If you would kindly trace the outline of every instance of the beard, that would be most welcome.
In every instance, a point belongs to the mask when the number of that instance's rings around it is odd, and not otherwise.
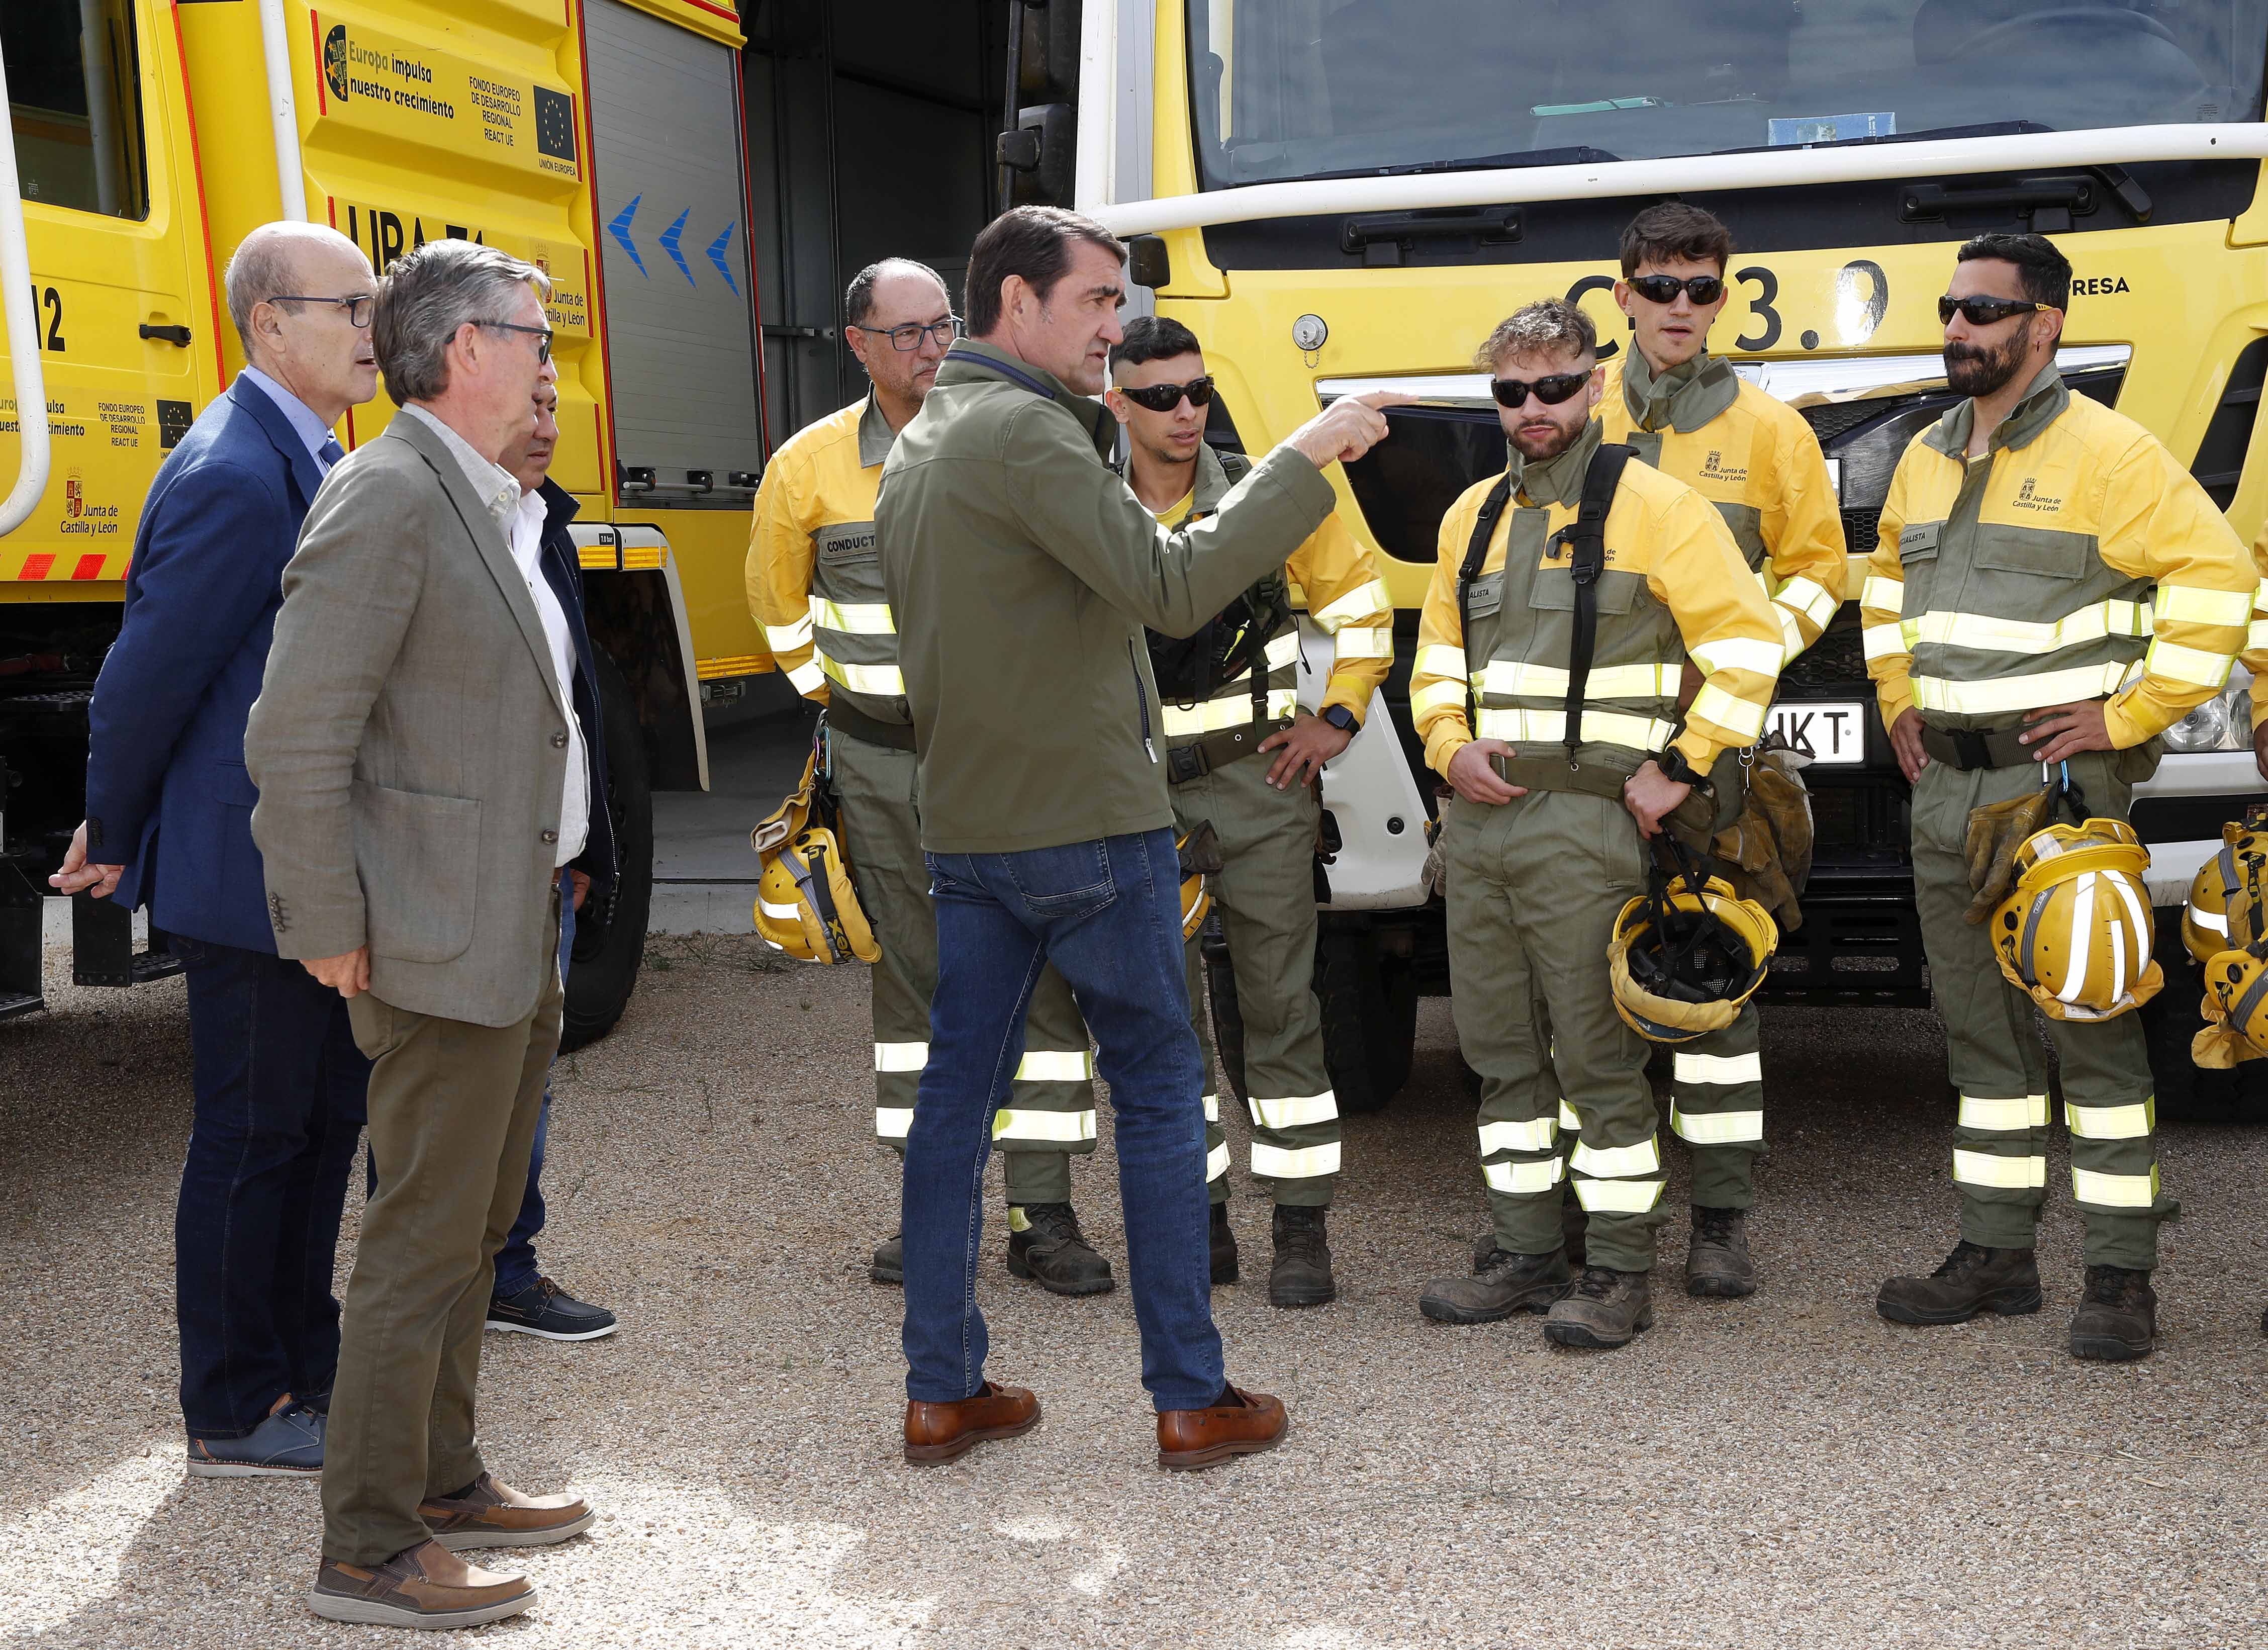
[[[1989,396],[2004,388],[2016,375],[2029,349],[2032,320],[2028,315],[2005,343],[1996,350],[1962,343],[1947,343],[1943,351],[1948,386],[1955,393],[1972,397]]]
[[[1587,417],[1572,428],[1552,424],[1548,434],[1540,433],[1531,436],[1523,431],[1511,437],[1512,446],[1528,462],[1548,461],[1568,451],[1581,437],[1588,423]]]

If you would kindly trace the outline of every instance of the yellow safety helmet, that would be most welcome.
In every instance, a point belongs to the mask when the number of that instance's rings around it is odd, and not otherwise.
[[[2015,858],[2016,882],[1991,920],[1994,955],[2004,975],[2055,1019],[2085,1022],[2112,1019],[2151,999],[2163,985],[2162,969],[2152,956],[2153,919],[2145,879],[2149,854],[2128,823],[2091,817],[2080,825],[2051,825],[2026,838]]]
[[[1659,1043],[1682,1043],[1730,1025],[1764,979],[1778,942],[1778,928],[1763,904],[1737,897],[1727,880],[1711,877],[1697,895],[1687,880],[1673,880],[1662,896],[1644,895],[1628,901],[1616,917],[1608,953],[1612,995],[1616,1013],[1641,1036]]]
[[[2205,1026],[2193,1037],[2191,1053],[2194,1063],[2203,1069],[2228,1070],[2239,1064],[2268,1057],[2268,961],[2253,949],[2230,949],[2219,954],[2204,964],[2205,991],[2199,1012]]]
[[[2204,965],[2222,951],[2243,947],[2260,938],[2257,910],[2242,933],[2231,931],[2232,903],[2247,881],[2247,870],[2268,866],[2268,836],[2232,822],[2222,827],[2223,848],[2200,866],[2192,882],[2182,922],[2182,936],[2186,948],[2196,961]]]
[[[833,965],[854,960],[873,964],[882,954],[858,902],[829,807],[818,783],[816,746],[796,791],[751,832],[751,843],[762,863],[754,916],[757,932],[769,945],[802,960]]]
[[[1211,899],[1206,874],[1221,871],[1225,862],[1211,821],[1201,821],[1195,829],[1177,838],[1176,846],[1181,880],[1182,929],[1185,941],[1196,936],[1210,912]]]

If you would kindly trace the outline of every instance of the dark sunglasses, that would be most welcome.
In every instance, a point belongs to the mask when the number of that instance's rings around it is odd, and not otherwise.
[[[1949,323],[1957,312],[1971,327],[1992,325],[2017,315],[2036,312],[2047,306],[2034,301],[1977,297],[1956,298],[1941,295],[1936,302],[1940,324]]]
[[[1174,410],[1185,395],[1192,408],[1204,408],[1213,398],[1215,384],[1213,376],[1207,374],[1183,384],[1164,383],[1143,387],[1120,387],[1122,393],[1132,402],[1154,412],[1163,413]]]
[[[1631,276],[1626,283],[1632,291],[1654,304],[1666,306],[1674,302],[1681,291],[1688,292],[1697,306],[1705,306],[1716,303],[1725,293],[1725,284],[1720,276],[1706,276],[1682,278],[1659,274]]]
[[[1516,409],[1524,404],[1531,392],[1544,405],[1562,404],[1581,392],[1592,376],[1588,372],[1550,375],[1530,382],[1511,379],[1496,379],[1491,381],[1491,390],[1497,403],[1509,409]]]

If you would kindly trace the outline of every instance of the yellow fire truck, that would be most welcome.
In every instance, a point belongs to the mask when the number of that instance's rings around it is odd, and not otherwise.
[[[1406,671],[1444,507],[1506,456],[1485,381],[1468,365],[1476,342],[1515,306],[1550,294],[1584,303],[1612,352],[1625,334],[1610,297],[1619,228],[1645,204],[1677,197],[1714,210],[1741,245],[1712,347],[1809,420],[1837,472],[1850,552],[1870,552],[1890,470],[1906,441],[1948,405],[1933,307],[1960,240],[1984,230],[2049,233],[2078,271],[2061,365],[2074,390],[2112,402],[2165,438],[2251,541],[2268,514],[2268,436],[2257,416],[2268,363],[2268,128],[2261,124],[2268,0],[1590,0],[1504,5],[1497,0],[1026,0],[1018,11],[1019,107],[999,151],[1022,196],[1076,203],[1131,240],[1133,277],[1200,337],[1218,382],[1211,435],[1257,452],[1337,394],[1392,387],[1423,398],[1339,483],[1344,517],[1379,553],[1401,612],[1388,703],[1325,777],[1324,800],[1341,837],[1316,983],[1341,1042],[1332,1075],[1343,1105],[1381,1102],[1402,1080],[1417,993],[1447,989],[1438,909],[1420,883],[1434,782],[1408,742]],[[1802,930],[1785,942],[1767,996],[1807,1004],[1928,1003],[1908,860],[1908,797],[1872,706],[1853,602],[1784,677],[1775,725],[1806,751],[1820,843]],[[2170,922],[2218,828],[2258,799],[2240,670],[2228,690],[2168,733],[2163,766],[2135,802],[2169,971],[2188,967]],[[2264,1089],[2194,1069],[2186,1053],[2199,992],[2194,977],[2173,982],[2148,1012],[2161,1109],[2261,1110]]]
[[[431,237],[471,237],[531,259],[550,273],[563,432],[552,475],[582,502],[578,528],[600,674],[624,886],[579,932],[568,1007],[571,1042],[601,1034],[622,1010],[641,957],[652,879],[652,790],[706,786],[703,694],[770,667],[740,591],[747,510],[765,452],[742,132],[740,28],[730,0],[5,0],[0,22],[9,122],[0,132],[0,305],[8,323],[0,383],[0,1016],[39,1006],[42,887],[82,810],[86,702],[117,616],[142,499],[163,457],[242,363],[218,291],[228,255],[251,227],[282,216],[330,224],[360,244],[378,269]],[[169,969],[162,936],[136,955],[127,914],[81,897],[74,910],[78,979],[122,985]],[[337,433],[349,448],[382,431],[393,409],[382,400],[350,412]]]

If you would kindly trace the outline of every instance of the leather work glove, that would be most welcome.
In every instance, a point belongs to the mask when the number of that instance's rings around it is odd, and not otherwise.
[[[2014,860],[2023,842],[2045,826],[2056,792],[2045,788],[2010,800],[1980,806],[1971,810],[1967,821],[1965,848],[1969,878],[1975,896],[1963,917],[1970,925],[1983,925],[2008,895],[2014,881]]]

